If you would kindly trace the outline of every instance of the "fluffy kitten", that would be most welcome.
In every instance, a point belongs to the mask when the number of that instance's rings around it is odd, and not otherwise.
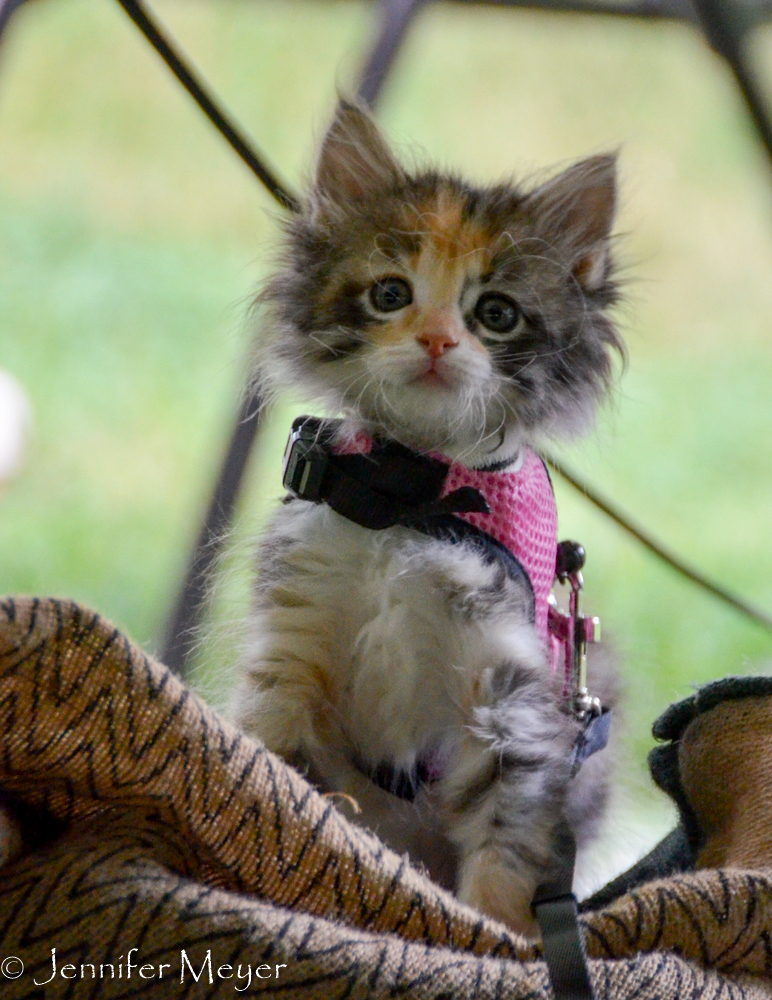
[[[260,547],[249,656],[233,700],[233,713],[240,725],[305,772],[320,788],[353,796],[361,809],[359,820],[471,904],[525,932],[533,931],[530,903],[536,885],[550,868],[552,831],[564,815],[582,844],[598,820],[606,794],[604,752],[593,757],[571,781],[569,758],[578,731],[549,663],[545,605],[534,614],[526,584],[471,539],[452,543],[400,524],[372,531],[322,505],[292,498],[276,512]],[[506,184],[481,189],[436,171],[409,173],[396,161],[373,121],[359,107],[342,101],[323,143],[305,210],[289,222],[282,266],[259,298],[266,311],[258,357],[261,378],[320,400],[329,412],[346,414],[337,436],[339,451],[368,451],[374,441],[396,441],[417,452],[441,455],[457,469],[501,469],[507,475],[539,461],[528,446],[543,436],[574,431],[585,425],[612,378],[611,349],[623,349],[606,310],[616,299],[608,248],[615,207],[615,161],[608,155],[583,160],[533,191]]]

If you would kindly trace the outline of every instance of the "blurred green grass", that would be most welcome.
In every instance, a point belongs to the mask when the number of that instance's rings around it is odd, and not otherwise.
[[[36,426],[27,466],[0,504],[0,590],[58,594],[88,602],[153,650],[198,524],[242,385],[249,338],[248,303],[268,264],[278,211],[110,0],[35,0],[17,14],[0,51],[0,364],[24,382],[35,404]],[[619,314],[631,355],[617,394],[586,441],[560,448],[565,459],[703,569],[768,609],[772,607],[772,420],[772,176],[726,68],[689,27],[436,3],[421,13],[384,96],[380,117],[408,155],[425,156],[484,180],[531,173],[588,153],[621,147],[622,201],[619,247],[628,280],[628,303]],[[371,8],[354,0],[158,0],[156,10],[230,108],[290,183],[299,185],[333,104],[336,83],[350,86],[372,33]],[[586,606],[600,614],[622,657],[628,701],[624,732],[630,782],[640,779],[652,719],[694,682],[767,667],[771,638],[672,575],[558,481],[561,534],[581,539],[588,550]],[[199,653],[201,687],[217,695],[216,666],[237,656],[238,624],[248,598],[249,542],[279,493],[278,461],[292,405],[276,411],[257,451],[214,601],[213,626]],[[755,38],[756,56],[770,64],[772,33]]]

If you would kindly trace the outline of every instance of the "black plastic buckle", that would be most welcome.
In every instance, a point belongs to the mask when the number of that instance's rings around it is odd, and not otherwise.
[[[313,418],[298,418],[293,424],[284,455],[283,486],[297,498],[319,503],[323,478],[328,464],[328,453],[324,443],[320,439],[320,421]]]

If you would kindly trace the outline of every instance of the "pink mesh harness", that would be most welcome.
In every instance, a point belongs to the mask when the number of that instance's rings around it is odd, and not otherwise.
[[[555,575],[557,547],[557,512],[550,480],[543,461],[528,447],[523,462],[518,471],[491,471],[471,469],[457,462],[452,462],[442,492],[443,496],[462,486],[472,486],[482,493],[489,505],[491,513],[460,513],[456,515],[484,531],[506,547],[522,565],[529,577],[534,591],[536,627],[544,642],[548,643],[548,601]]]
[[[469,468],[440,454],[431,455],[450,465],[441,494],[443,498],[462,486],[470,486],[480,491],[490,507],[490,513],[459,513],[455,515],[488,534],[510,551],[526,571],[534,591],[536,628],[545,645],[552,651],[553,669],[556,665],[554,642],[550,637],[548,625],[548,601],[555,575],[557,548],[557,511],[550,479],[543,462],[530,448],[526,448],[523,461],[517,471],[499,471]],[[340,439],[334,449],[337,454],[368,454],[373,448],[373,438],[361,431],[353,437]]]
[[[544,645],[554,675],[563,661],[563,693],[576,717],[583,724],[570,758],[574,772],[587,756],[606,745],[611,714],[587,691],[585,677],[585,644],[597,640],[598,620],[580,615],[578,601],[584,552],[575,542],[557,543],[557,512],[551,484],[544,462],[528,447],[517,469],[473,469],[439,454],[422,455],[392,440],[372,437],[364,432],[354,433],[343,422],[306,416],[295,419],[285,453],[283,482],[293,498],[328,505],[339,514],[364,527],[376,531],[399,525],[413,528],[441,541],[476,545],[486,561],[501,560],[510,576],[532,591],[534,625]],[[417,785],[437,778],[436,760],[420,759],[412,773],[404,775],[386,760],[369,773],[376,784],[404,798],[413,798]],[[570,584],[569,613],[562,612],[550,599],[560,552],[560,580]]]

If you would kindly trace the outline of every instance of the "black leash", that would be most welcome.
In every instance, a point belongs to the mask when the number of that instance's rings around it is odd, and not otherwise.
[[[573,832],[564,820],[555,831],[555,854],[558,862],[551,876],[537,888],[532,905],[542,935],[544,956],[554,994],[556,1000],[594,1000],[595,996],[588,971],[586,953],[578,919],[577,902],[572,890],[576,848]]]

